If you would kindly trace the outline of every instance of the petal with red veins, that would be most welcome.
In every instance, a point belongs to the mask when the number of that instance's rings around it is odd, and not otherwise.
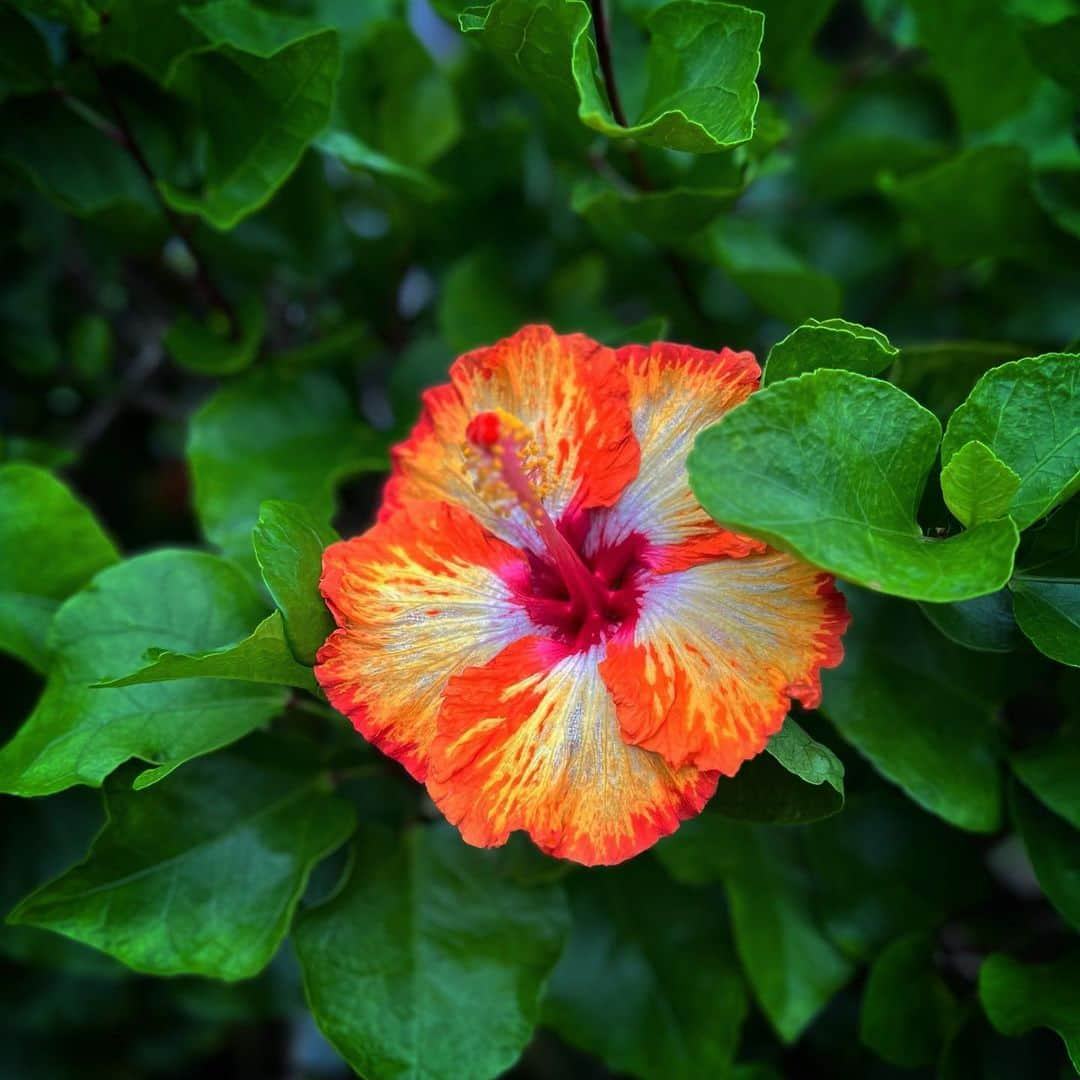
[[[793,699],[810,708],[820,703],[820,668],[837,666],[843,654],[840,638],[849,620],[843,598],[836,590],[831,577],[785,554],[772,551],[737,559],[722,559],[650,579],[645,587],[635,627],[610,641],[600,671],[614,698],[621,731],[628,741],[659,754],[676,767],[689,763],[733,776],[742,762],[758,754],[781,725]]]
[[[451,383],[425,392],[424,411],[409,439],[394,449],[392,474],[384,498],[389,511],[410,499],[443,500],[465,508],[495,534],[515,543],[536,546],[536,536],[526,516],[488,505],[479,495],[470,468],[471,447],[465,433],[472,417],[498,410],[518,419],[533,436],[529,469],[547,513],[556,521],[569,511],[611,505],[638,471],[639,456],[630,421],[627,381],[613,351],[580,334],[558,335],[547,326],[529,326],[491,347],[479,349],[460,357],[451,368]]]
[[[757,388],[761,372],[752,354],[725,349],[718,353],[666,342],[645,346],[633,345],[620,348],[616,354],[628,383],[632,427],[641,452],[641,470],[622,492],[617,504],[596,514],[586,550],[615,545],[633,532],[646,536],[653,551],[649,561],[658,573],[678,570],[718,557],[739,557],[766,549],[761,542],[726,531],[715,524],[698,503],[689,486],[685,462],[698,433],[714,423]]]
[[[616,863],[633,856],[674,830],[682,819],[698,814],[714,791],[718,776],[690,767],[672,769],[660,756],[627,744],[620,736],[614,705],[597,669],[604,647],[574,653],[550,641],[535,637],[515,642],[486,665],[467,670],[450,681],[439,717],[427,784],[433,800],[469,843],[483,847],[504,844],[512,830],[525,829],[542,851],[589,865]]]
[[[484,664],[509,643],[535,630],[502,576],[522,575],[523,554],[486,532],[467,512],[442,503],[411,503],[357,538],[331,545],[324,554],[321,588],[339,627],[319,651],[315,673],[331,704],[350,718],[359,732],[421,780],[426,776],[428,754],[443,693],[451,676],[471,665]]]

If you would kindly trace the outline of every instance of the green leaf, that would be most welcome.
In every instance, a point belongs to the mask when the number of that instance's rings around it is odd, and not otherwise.
[[[198,191],[189,191],[165,180],[158,183],[163,196],[176,209],[201,216],[218,229],[230,229],[246,216],[263,206],[297,166],[307,145],[328,125],[340,63],[340,40],[335,30],[313,30],[309,22],[265,11],[240,0],[219,0],[203,6],[181,8],[184,18],[194,26],[205,43],[174,58],[166,81],[181,87],[201,105],[209,143],[205,180]]]
[[[1006,1035],[1016,1036],[1036,1027],[1047,1027],[1057,1032],[1064,1042],[1074,1069],[1080,1072],[1080,954],[1072,953],[1049,964],[1025,965],[1003,954],[993,954],[985,960],[979,971],[978,992],[983,1007],[993,1026]]]
[[[239,335],[234,341],[230,336],[228,321],[220,311],[214,311],[207,322],[199,321],[187,314],[181,314],[165,333],[162,343],[176,364],[183,368],[200,374],[213,375],[233,374],[250,366],[257,355],[265,330],[265,311],[257,297],[251,297],[238,309]]]
[[[1032,60],[1039,69],[1075,95],[1080,95],[1080,71],[1075,60],[1080,53],[1080,14],[1074,14],[1056,22],[1045,24],[1032,24],[1025,28],[1022,37]]]
[[[311,670],[296,661],[286,641],[281,611],[275,611],[264,619],[247,637],[237,643],[194,655],[156,648],[148,649],[144,658],[151,662],[131,674],[94,685],[104,687],[121,687],[176,680],[199,678],[222,679],[302,688],[316,694],[317,688]]]
[[[579,118],[589,127],[611,138],[632,138],[649,145],[695,153],[715,152],[751,139],[759,95],[755,81],[760,61],[763,19],[759,12],[711,0],[672,0],[654,11],[646,22],[650,40],[646,63],[647,83],[639,116],[624,126],[616,120],[604,89],[592,33],[590,9],[584,0],[497,0],[488,6],[470,8],[460,15],[461,30],[478,36],[485,46],[503,57],[522,77],[564,109],[576,105]]]
[[[929,628],[914,607],[855,590],[845,590],[853,622],[844,639],[845,659],[839,669],[823,672],[823,711],[845,739],[869,759],[881,774],[901,787],[915,801],[959,828],[990,833],[999,826],[1001,811],[1000,777],[992,722],[996,705],[993,682],[977,656],[947,642]]]
[[[1024,150],[1014,146],[987,146],[971,149],[940,165],[901,179],[884,178],[883,190],[911,220],[921,240],[941,263],[953,266],[981,258],[1012,258],[1043,266],[1054,243],[1054,231],[1031,191],[1030,165]]]
[[[206,535],[230,556],[252,567],[251,532],[263,501],[274,498],[298,502],[324,523],[333,514],[335,485],[343,478],[361,471],[385,468],[386,458],[373,433],[356,420],[347,398],[336,382],[321,373],[309,373],[290,380],[271,371],[260,371],[220,388],[192,418],[187,452],[195,489],[195,504]]]
[[[842,797],[844,792],[844,766],[830,749],[812,738],[789,716],[785,719],[781,730],[770,738],[766,746],[767,752],[789,771],[811,785],[829,785]]]
[[[821,321],[812,318],[770,349],[762,378],[764,385],[821,368],[844,369],[866,375],[876,375],[891,364],[900,353],[881,332],[838,318]]]
[[[846,811],[803,830],[808,870],[816,884],[815,909],[827,934],[845,955],[862,962],[875,956],[890,940],[910,932],[935,930],[951,915],[982,904],[990,894],[990,883],[981,852],[964,836],[890,789],[880,787],[851,795]]]
[[[1080,931],[1080,832],[1065,820],[1045,807],[1015,782],[1010,787],[1010,804],[1014,823],[1022,839],[1040,886],[1050,902],[1073,929]]]
[[[285,633],[293,653],[301,663],[311,665],[319,648],[333,630],[334,623],[319,591],[323,550],[339,538],[333,529],[319,521],[302,505],[270,499],[260,506],[259,517],[253,532],[254,551],[264,582],[284,620]]]
[[[0,649],[21,658],[41,672],[50,666],[46,637],[53,616],[62,601],[86,584],[95,573],[118,560],[117,551],[92,514],[62,483],[46,471],[33,465],[11,464],[0,466]]]
[[[345,841],[355,824],[350,804],[322,790],[322,779],[233,752],[195,761],[150,791],[136,793],[113,780],[106,786],[107,822],[84,861],[25,899],[10,916],[13,922],[47,928],[107,952],[135,970],[156,975],[194,974],[229,980],[251,977],[267,965],[284,937],[313,865]]]
[[[793,1043],[855,970],[822,931],[814,910],[812,882],[799,841],[799,830],[739,825],[708,814],[684,823],[677,833],[660,843],[657,853],[676,879],[692,885],[723,878],[727,893],[737,951],[757,1000],[782,1040]]]
[[[551,980],[544,1009],[544,1022],[569,1043],[600,1058],[613,1072],[678,1080],[728,1075],[748,1008],[747,995],[733,950],[722,925],[723,897],[712,890],[684,888],[671,882],[652,858],[645,857],[618,868],[575,875],[568,880],[575,929]]]
[[[720,524],[768,541],[848,580],[897,596],[937,602],[967,599],[1000,589],[1010,576],[1019,538],[1010,519],[983,524],[944,541],[925,538],[914,517],[927,475],[936,457],[941,428],[934,416],[901,391],[886,383],[845,371],[820,370],[768,386],[699,435],[688,461],[691,486],[702,505]]]
[[[1005,516],[1020,485],[1020,476],[997,457],[985,443],[974,440],[965,444],[951,457],[941,473],[941,487],[946,504],[953,515],[967,528]]]
[[[949,604],[920,603],[920,608],[930,621],[949,639],[970,649],[998,653],[1010,652],[1019,647],[1024,641],[1014,619],[1012,594],[1007,588],[978,598]]]
[[[1080,735],[1070,731],[1063,731],[1052,738],[1013,755],[1011,762],[1014,773],[1045,805],[1080,830],[1080,788],[1076,783],[1076,778],[1080,773]]]
[[[0,753],[0,790],[23,795],[44,795],[77,784],[98,785],[119,764],[135,756],[159,766],[140,777],[143,784],[154,782],[185,761],[228,744],[267,721],[284,704],[285,692],[275,687],[203,679],[127,688],[95,688],[93,684],[130,671],[142,662],[145,649],[152,643],[189,654],[210,650],[239,639],[266,614],[262,600],[238,569],[217,557],[188,551],[159,551],[137,557],[101,572],[88,587],[68,600],[55,615],[48,641],[55,659],[48,683],[32,715]]]
[[[557,884],[526,888],[499,873],[495,854],[467,847],[448,826],[413,827],[402,838],[370,826],[360,830],[350,875],[330,901],[300,916],[294,934],[309,1004],[322,1031],[355,1070],[367,1076],[409,1076],[453,1080],[463,1076],[494,1077],[511,1067],[533,1035],[542,989],[563,947],[568,927],[565,897]]]
[[[829,318],[839,312],[842,298],[839,286],[831,277],[806,263],[803,258],[775,236],[761,222],[729,216],[719,220],[703,234],[699,244],[702,257],[721,267],[738,287],[745,291],[764,311],[789,323],[797,323],[811,317]]]
[[[983,0],[912,0],[920,43],[931,55],[935,68],[949,95],[964,133],[968,135],[991,128],[1025,109],[1038,83],[1039,75],[1031,64],[1005,4],[987,3]],[[978,193],[970,189],[961,193],[969,197]]]
[[[903,1069],[935,1064],[960,1015],[959,1008],[953,995],[935,968],[932,939],[920,933],[899,938],[883,951],[871,968],[863,999],[859,1025],[860,1041],[886,1061]]]
[[[1062,580],[1044,579],[1017,575],[1010,583],[1016,620],[1020,628],[1041,652],[1059,662],[1080,668],[1080,580]]]
[[[1020,486],[1009,509],[1019,528],[1024,529],[1080,489],[1080,355],[1054,353],[1006,363],[985,373],[949,421],[942,445],[942,460],[945,467],[966,442],[979,439],[1020,476]]]

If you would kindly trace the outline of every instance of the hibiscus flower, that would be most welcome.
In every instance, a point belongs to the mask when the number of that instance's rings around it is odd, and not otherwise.
[[[543,851],[586,864],[611,864],[635,855],[702,810],[719,782],[764,748],[795,701],[812,708],[820,699],[819,669],[839,664],[848,615],[830,576],[759,541],[723,530],[705,514],[690,491],[685,462],[696,435],[757,388],[760,370],[750,352],[713,352],[667,343],[609,349],[579,334],[561,336],[545,326],[529,326],[499,344],[463,355],[451,368],[449,383],[425,392],[423,414],[408,440],[394,449],[393,467],[377,522],[367,533],[327,548],[321,588],[338,626],[319,653],[316,674],[332,705],[348,716],[360,733],[426,785],[434,803],[472,845],[499,846],[513,830],[525,830]]]

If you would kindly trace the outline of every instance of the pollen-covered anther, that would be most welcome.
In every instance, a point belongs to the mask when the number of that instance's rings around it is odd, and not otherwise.
[[[468,424],[463,452],[468,472],[477,493],[491,509],[504,516],[509,516],[515,508],[522,508],[535,525],[545,516],[542,500],[549,492],[550,484],[545,478],[547,461],[531,432],[520,419],[500,409],[476,414]]]

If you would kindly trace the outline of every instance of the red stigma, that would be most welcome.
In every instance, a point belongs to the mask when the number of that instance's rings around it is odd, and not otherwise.
[[[497,443],[502,432],[501,420],[495,412],[489,411],[477,414],[470,421],[466,429],[466,438],[474,445],[484,448],[490,448]]]

